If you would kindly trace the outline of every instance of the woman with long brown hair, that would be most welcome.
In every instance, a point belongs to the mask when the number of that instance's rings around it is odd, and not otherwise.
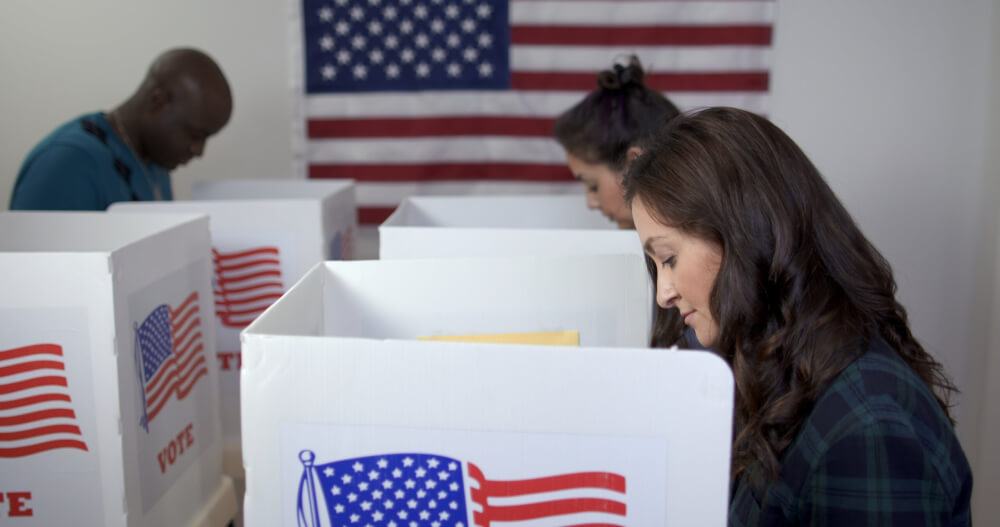
[[[953,428],[947,400],[955,390],[938,363],[911,334],[904,308],[895,298],[895,282],[887,261],[865,237],[808,158],[788,136],[764,118],[732,108],[715,108],[675,119],[648,144],[643,155],[633,162],[622,181],[640,238],[651,260],[659,307],[676,309],[686,326],[694,329],[699,341],[721,355],[731,365],[736,383],[730,525],[968,525],[972,475]],[[678,338],[683,327],[653,329],[672,334],[663,338]]]

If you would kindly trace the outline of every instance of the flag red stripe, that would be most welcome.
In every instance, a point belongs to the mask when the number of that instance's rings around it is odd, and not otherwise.
[[[193,304],[197,302],[198,296],[197,292],[194,292],[185,299],[179,307],[175,309],[171,309],[171,313],[178,313],[183,312],[189,308]],[[197,309],[194,310],[197,311]]]
[[[701,46],[722,45],[738,45],[769,46],[772,42],[772,27],[768,25],[743,25],[679,26],[660,25],[656,26],[512,26],[510,36],[512,45],[562,45],[609,46],[654,45]]]
[[[216,264],[216,272],[221,274],[221,273],[230,271],[243,269],[256,266],[265,265],[271,265],[280,266],[280,260],[276,259],[258,259],[229,265]]]
[[[24,439],[47,435],[63,433],[79,435],[82,436],[82,432],[77,426],[73,425],[64,424],[62,425],[53,425],[12,432],[0,432],[0,441],[11,441]]]
[[[366,225],[377,225],[383,223],[394,211],[396,207],[394,206],[389,206],[387,207],[358,207],[358,223]]]
[[[84,442],[76,440],[55,440],[37,444],[14,448],[0,448],[0,458],[10,458],[23,457],[45,451],[63,448],[73,448],[85,451],[88,450]]]
[[[244,316],[240,317],[232,316],[225,316],[221,317],[221,323],[227,327],[236,328],[244,328],[253,322],[260,313],[255,313],[250,316]]]
[[[0,401],[0,410],[4,410],[48,402],[60,401],[65,402],[71,402],[70,396],[63,394],[43,394],[39,395],[6,401]]]
[[[176,391],[177,387],[188,380],[191,376],[200,366],[204,368],[205,360],[204,355],[199,355],[194,361],[190,360],[182,367],[173,369],[160,389],[154,394],[147,397],[147,407],[157,409],[167,402],[170,398],[170,394]]]
[[[198,357],[204,357],[199,355],[202,350],[202,344],[199,342],[192,352],[183,357],[179,355],[173,355],[163,363],[152,380],[146,385],[147,405],[152,405],[159,396],[166,386],[169,390],[170,380],[178,376],[183,371],[188,371],[190,365],[193,360]]]
[[[702,72],[698,73],[648,73],[644,80],[647,86],[661,91],[674,92],[767,92],[769,84],[769,74],[765,72]],[[528,90],[589,91],[595,86],[594,73],[522,72],[511,72],[511,85],[513,89]]]
[[[43,386],[56,386],[67,387],[67,382],[64,377],[54,376],[45,376],[8,384],[0,385],[0,395]]]
[[[561,515],[589,512],[596,512],[626,516],[626,505],[621,502],[596,498],[579,498],[575,499],[554,500],[522,505],[504,506],[492,506],[482,503],[484,510],[473,514],[478,525],[488,525],[492,522],[505,522],[522,521]]]
[[[220,316],[231,317],[239,317],[250,316],[251,320],[266,310],[269,305],[267,306],[263,306],[247,309],[230,309],[220,313]]]
[[[146,390],[148,405],[152,405],[158,398],[161,393],[170,386],[171,380],[192,369],[191,363],[200,356],[199,353],[202,349],[202,344],[199,342],[192,353],[185,356],[172,356],[163,364],[158,373],[146,386]]]
[[[0,417],[0,426],[9,426],[22,424],[46,419],[59,418],[68,418],[75,419],[75,415],[72,409],[48,409],[24,414],[7,417]]]
[[[595,472],[568,474],[527,480],[503,481],[495,481],[485,480],[473,470],[474,465],[470,464],[470,476],[481,483],[479,492],[491,497],[505,497],[578,488],[598,488],[625,493],[626,481],[624,477],[617,474],[601,472]]]
[[[274,276],[281,277],[280,271],[276,270],[269,270],[255,273],[251,273],[231,278],[218,277],[217,282],[221,285],[237,282],[249,279],[267,276]]]
[[[575,181],[569,169],[563,164],[547,164],[501,163],[439,163],[417,164],[309,164],[309,178],[347,178],[366,183],[389,182],[462,181],[477,180],[527,181],[548,182],[566,182]]]
[[[50,369],[63,370],[65,369],[63,363],[58,361],[32,361],[11,366],[0,368],[0,377],[3,377],[35,370]]]
[[[238,252],[222,253],[213,248],[213,258],[216,260],[223,260],[241,258],[252,255],[266,254],[273,255],[279,255],[278,249],[273,247],[262,247]]]
[[[184,311],[171,311],[171,329],[172,333],[183,327],[192,328],[196,328],[200,325],[197,320],[190,324],[192,317],[196,317],[200,315],[199,311],[196,306],[195,308]],[[180,340],[174,333],[174,342],[178,342]]]
[[[182,333],[176,329],[174,331],[174,346],[178,356],[182,356],[186,354],[191,345],[191,343],[201,338],[200,325],[196,323],[182,327],[183,331]],[[193,332],[194,334],[192,337],[188,338]]]
[[[62,351],[61,346],[53,344],[37,344],[0,351],[0,361],[9,360],[37,354],[50,354],[62,356]]]
[[[222,302],[216,302],[216,306],[226,308],[228,313],[239,313],[239,310],[230,309],[228,308],[250,304],[262,301],[268,301],[268,305],[280,297],[282,293],[275,293],[273,294],[268,294],[237,300],[239,301],[230,300]],[[266,309],[267,305],[263,307],[259,307],[260,310]]]
[[[223,290],[216,289],[214,292],[217,297],[221,295],[237,294],[259,289],[274,288],[281,289],[283,286],[281,282],[269,281],[271,282],[261,282],[250,286],[235,288],[227,288]]]
[[[393,119],[309,119],[307,125],[307,133],[309,138],[351,138],[374,137],[431,137],[473,135],[492,135],[534,137],[552,137],[553,118],[509,117],[497,117],[483,116],[476,117],[401,118]]]
[[[200,378],[207,374],[207,369],[203,367],[201,369],[197,370],[194,376],[184,388],[179,388],[180,380],[174,384],[171,391],[176,394],[178,400],[183,400],[190,392]],[[153,409],[149,414],[148,419],[151,421],[160,411],[169,399],[169,394],[161,401],[160,405]],[[202,358],[201,362],[203,363],[204,359]]]

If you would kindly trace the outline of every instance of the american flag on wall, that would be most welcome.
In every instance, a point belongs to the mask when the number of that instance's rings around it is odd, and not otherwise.
[[[201,321],[197,292],[193,292],[176,308],[166,304],[156,307],[136,329],[136,361],[142,388],[141,392],[143,409],[143,415],[140,425],[149,433],[149,423],[153,421],[173,398],[182,400],[186,398],[200,379],[208,374],[201,330]]]
[[[647,72],[647,84],[665,92],[682,110],[721,104],[768,114],[768,89],[774,1],[736,0],[292,0],[301,21],[302,73],[304,157],[309,178],[355,178],[360,224],[381,223],[403,198],[412,194],[539,193],[575,191],[562,149],[551,137],[552,120],[596,87],[596,73],[629,54],[638,55]]]
[[[62,347],[56,344],[42,343],[0,351],[0,458],[19,458],[46,451],[66,448],[87,451],[72,403],[65,371]]]
[[[216,315],[223,326],[234,328],[242,328],[248,325],[282,295],[284,291],[281,274],[280,250],[276,247],[264,246],[237,251],[221,252],[213,248],[213,286],[215,301]]]
[[[584,514],[588,525],[620,526],[626,524],[627,508],[624,502],[626,483],[624,476],[606,472],[577,472],[507,481],[489,480],[475,464],[451,458],[423,453],[400,453],[345,459],[316,466],[314,452],[306,450],[299,454],[304,468],[298,491],[297,519],[299,527],[354,525],[383,525],[387,527],[431,526],[436,527],[488,527],[494,524],[511,525],[538,525],[537,521],[566,525],[577,524]],[[598,517],[601,523],[591,523]]]

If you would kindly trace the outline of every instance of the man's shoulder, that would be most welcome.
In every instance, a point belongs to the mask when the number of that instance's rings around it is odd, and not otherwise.
[[[76,117],[62,124],[39,142],[29,155],[28,158],[51,151],[60,151],[66,153],[76,152],[93,156],[102,155],[106,149],[107,133],[102,123],[103,119],[101,112],[93,112]]]

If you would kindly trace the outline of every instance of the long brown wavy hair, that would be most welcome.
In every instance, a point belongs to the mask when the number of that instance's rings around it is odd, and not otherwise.
[[[724,255],[710,298],[710,310],[720,329],[714,348],[732,367],[736,386],[732,479],[746,474],[753,486],[777,479],[781,455],[794,439],[822,391],[880,335],[929,387],[948,416],[950,399],[956,388],[944,375],[942,366],[925,351],[910,331],[904,307],[895,298],[896,285],[889,264],[863,234],[806,155],[787,135],[763,117],[734,108],[712,108],[674,120],[646,145],[644,154],[631,163],[623,182],[627,203],[638,198],[657,221],[719,245]],[[665,339],[679,339],[680,327],[653,329]]]

